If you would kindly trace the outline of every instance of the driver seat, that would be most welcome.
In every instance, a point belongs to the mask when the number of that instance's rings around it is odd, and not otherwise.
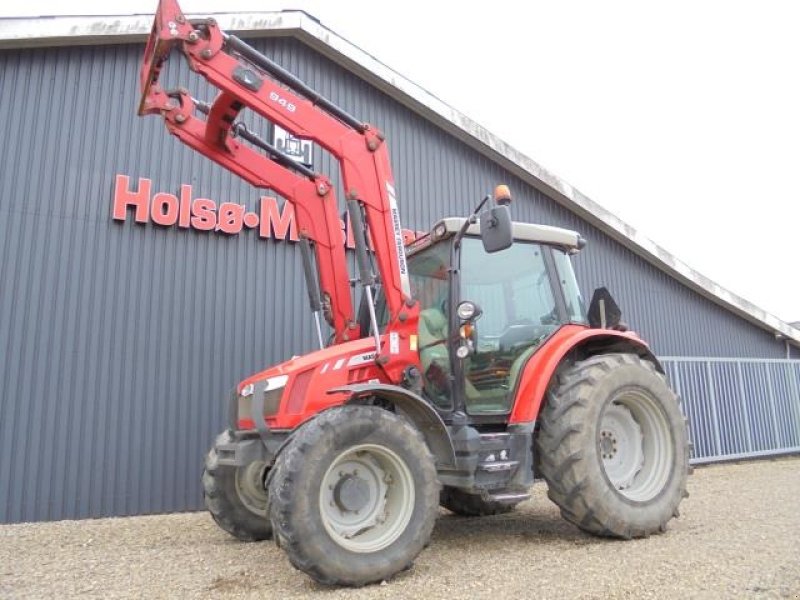
[[[423,375],[426,380],[426,388],[434,393],[434,398],[439,397],[439,403],[450,404],[451,398],[445,398],[442,390],[438,390],[431,386],[427,376],[428,371],[432,366],[440,368],[445,376],[450,376],[450,358],[448,348],[448,326],[447,319],[443,311],[434,307],[421,311],[419,319],[419,352]],[[480,398],[481,394],[467,378],[464,385],[468,404],[476,401]]]
[[[447,319],[443,312],[437,308],[429,308],[421,311],[419,319],[419,339],[420,357],[423,373],[435,362],[442,368],[449,372],[449,353],[447,349]]]

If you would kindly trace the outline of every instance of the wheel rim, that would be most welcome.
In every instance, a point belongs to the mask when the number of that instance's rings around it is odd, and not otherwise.
[[[320,514],[325,530],[336,543],[347,550],[362,553],[375,552],[387,547],[399,538],[410,522],[415,502],[415,484],[409,468],[397,454],[386,447],[365,443],[346,450],[335,458],[323,477],[320,492]]]
[[[621,495],[633,501],[643,502],[650,500],[659,494],[666,484],[673,464],[674,447],[668,419],[649,393],[638,389],[629,389],[618,394],[606,408],[602,416],[598,436],[598,453],[608,480]]]
[[[267,516],[267,509],[268,497],[264,485],[266,466],[264,462],[257,461],[249,464],[247,466],[236,469],[234,482],[237,494],[240,500],[247,510],[259,516]]]

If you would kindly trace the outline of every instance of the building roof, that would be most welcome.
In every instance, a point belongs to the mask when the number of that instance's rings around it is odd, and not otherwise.
[[[466,116],[382,63],[371,55],[338,35],[303,11],[239,13],[214,13],[195,16],[214,16],[222,29],[247,37],[293,36],[364,79],[427,120],[432,122],[524,180],[658,268],[715,303],[776,335],[800,344],[800,329],[785,322],[721,286],[695,270],[588,197]],[[18,48],[143,42],[152,28],[153,14],[120,16],[70,16],[11,18],[0,19],[0,48]]]

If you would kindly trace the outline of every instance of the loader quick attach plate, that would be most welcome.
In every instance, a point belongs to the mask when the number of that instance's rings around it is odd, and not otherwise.
[[[178,5],[174,0],[162,0],[159,4],[140,70],[140,82],[141,96],[138,109],[138,115],[155,114],[167,107],[168,98],[157,83],[161,68],[167,56],[176,45],[182,43],[182,37],[188,38],[193,30],[192,25],[187,22]]]

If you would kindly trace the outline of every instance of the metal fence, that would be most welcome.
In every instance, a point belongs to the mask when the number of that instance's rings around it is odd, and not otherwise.
[[[661,360],[671,384],[680,396],[684,413],[689,418],[690,434],[694,448],[691,462],[696,464],[715,461],[800,452],[800,360],[703,358],[693,357],[665,357]]]

